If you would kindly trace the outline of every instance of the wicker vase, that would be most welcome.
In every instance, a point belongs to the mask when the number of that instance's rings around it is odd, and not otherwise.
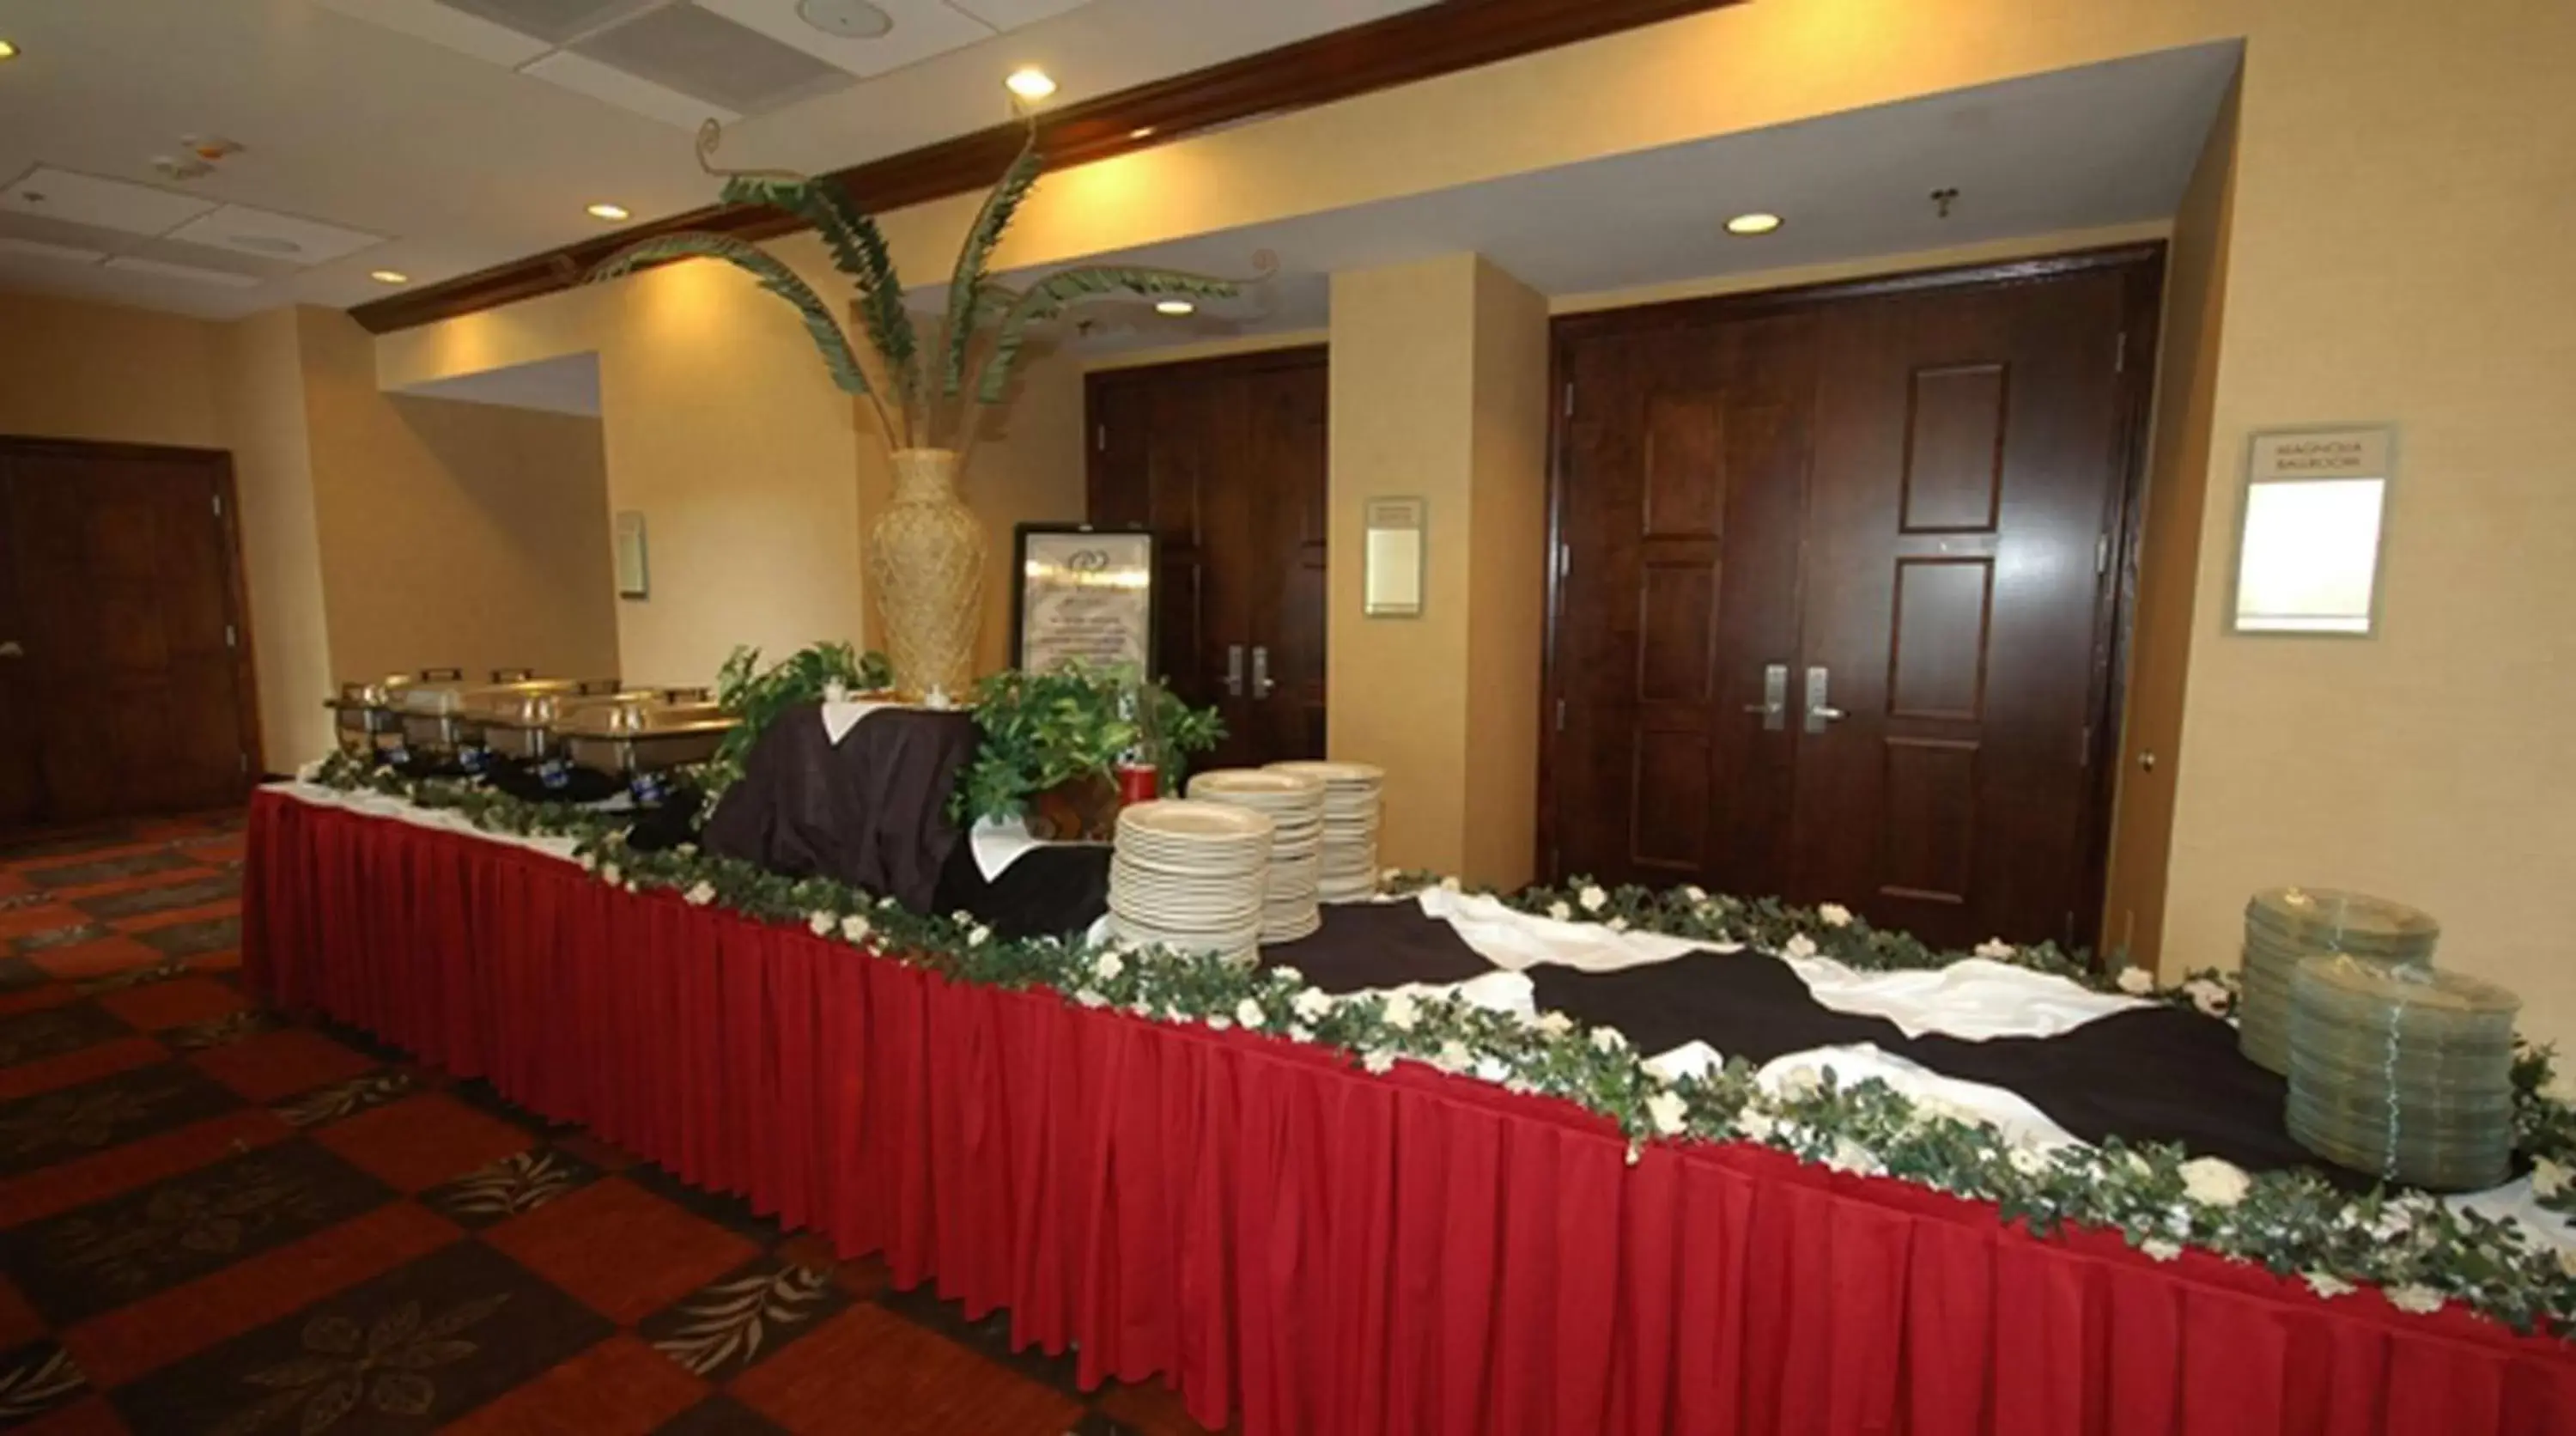
[[[867,555],[897,689],[918,696],[937,691],[958,698],[970,687],[982,607],[981,583],[986,541],[979,521],[957,496],[957,453],[938,449],[909,449],[893,454],[893,501],[869,529]]]

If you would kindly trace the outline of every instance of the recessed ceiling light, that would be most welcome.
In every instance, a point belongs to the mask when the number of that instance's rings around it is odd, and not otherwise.
[[[1730,234],[1741,236],[1755,236],[1769,233],[1781,227],[1783,220],[1779,215],[1766,212],[1750,212],[1735,216],[1727,221],[1725,227]]]
[[[16,58],[19,53],[18,47],[13,43],[4,39],[0,39],[0,62]]]
[[[809,26],[835,37],[851,39],[875,39],[886,35],[893,27],[893,20],[885,10],[867,0],[799,0],[795,11]]]
[[[1058,87],[1055,81],[1042,70],[1034,67],[1024,67],[1009,74],[1004,83],[1011,93],[1023,101],[1033,103],[1045,100],[1056,92]]]
[[[586,213],[595,218],[606,221],[623,221],[630,218],[630,210],[620,205],[607,202],[598,202],[586,206]]]
[[[1194,302],[1184,299],[1166,299],[1157,302],[1155,306],[1158,313],[1175,317],[1191,315],[1196,309]]]
[[[403,272],[387,269],[379,269],[371,272],[370,277],[377,282],[389,285],[401,285],[409,282],[409,276]]]

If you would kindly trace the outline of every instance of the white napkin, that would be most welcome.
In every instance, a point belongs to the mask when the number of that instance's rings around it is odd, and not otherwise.
[[[827,696],[821,706],[821,717],[830,743],[836,747],[862,719],[875,711],[906,706],[894,703],[834,699]]]

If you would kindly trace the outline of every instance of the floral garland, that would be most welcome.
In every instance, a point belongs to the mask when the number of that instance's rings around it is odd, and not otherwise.
[[[1615,1029],[1584,1029],[1558,1011],[1527,1017],[1488,1010],[1454,995],[1327,995],[1284,966],[1245,971],[1204,955],[1051,939],[1003,940],[967,915],[922,915],[825,878],[793,878],[687,847],[647,853],[628,848],[616,817],[527,803],[456,780],[416,780],[335,757],[304,776],[329,787],[391,795],[501,833],[574,837],[577,861],[627,891],[663,890],[757,920],[798,924],[872,954],[996,988],[1050,988],[1085,1006],[1118,1009],[1152,1020],[1254,1030],[1341,1049],[1374,1073],[1403,1058],[1583,1105],[1626,1133],[1632,1163],[1646,1141],[1754,1142],[1845,1172],[1886,1176],[1999,1206],[2003,1219],[2045,1237],[2068,1223],[2121,1232],[2132,1247],[2161,1262],[2192,1245],[2296,1279],[2325,1299],[2376,1286],[2400,1310],[2429,1313],[2455,1302],[2520,1331],[2576,1332],[2576,1256],[2535,1242],[2521,1230],[2418,1193],[2346,1195],[2310,1172],[2255,1173],[2166,1144],[2024,1148],[1955,1105],[1908,1098],[1875,1079],[1842,1087],[1828,1069],[1798,1069],[1767,1093],[1741,1058],[1678,1080],[1649,1070]],[[1813,909],[1678,889],[1663,893],[1582,883],[1507,896],[1519,911],[1840,960],[1871,969],[1938,966],[1957,959],[1829,905]],[[2515,1065],[2521,1149],[2536,1156],[2535,1191],[2563,1211],[2576,1161],[2576,1110],[2554,1095],[2547,1049],[2524,1049]],[[1975,954],[2101,986],[2103,981],[2058,948],[1986,945]],[[2207,1007],[2188,981],[2156,995]]]

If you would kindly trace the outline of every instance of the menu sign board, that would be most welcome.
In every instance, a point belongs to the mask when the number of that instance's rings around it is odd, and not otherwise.
[[[1019,669],[1040,673],[1076,659],[1095,666],[1126,666],[1147,674],[1153,665],[1153,614],[1154,538],[1150,533],[1096,530],[1089,526],[1019,525],[1015,543],[1012,662]]]

